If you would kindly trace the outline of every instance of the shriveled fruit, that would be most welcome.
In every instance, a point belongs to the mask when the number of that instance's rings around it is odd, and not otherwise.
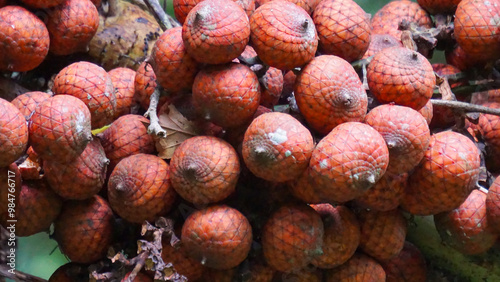
[[[116,104],[116,96],[110,75],[101,67],[90,62],[80,61],[69,65],[61,70],[54,79],[54,83],[52,89],[54,95],[64,94],[74,96],[84,102],[90,110],[92,127],[93,129],[100,128],[112,122],[115,114]]]
[[[269,67],[269,68],[264,75],[260,80],[261,90],[261,98],[260,105],[267,107],[272,109],[279,101],[283,88],[283,75],[282,71],[278,69],[273,67]]]
[[[215,137],[207,136],[196,136],[186,140],[175,150],[170,163],[171,167],[171,181],[173,187],[181,197],[190,202],[199,205],[217,202],[224,199],[234,192],[240,172],[240,165],[238,156],[235,150],[230,144],[223,140]]]
[[[369,88],[377,100],[383,103],[389,103],[393,102],[399,105],[407,106],[412,108],[418,110],[424,106],[432,96],[436,80],[432,66],[424,56],[417,52],[404,47],[390,47],[382,50],[374,56],[367,68],[367,76]]]
[[[192,91],[193,93],[193,103],[200,116],[224,128],[241,126],[249,121],[259,106],[260,100],[260,87],[258,79],[255,73],[248,67],[244,65],[236,63],[231,63],[226,65],[210,66],[200,71],[195,78]]]
[[[193,212],[186,220],[182,228],[181,241],[188,255],[208,267],[221,270],[226,270],[237,266],[246,258],[250,250],[252,241],[252,228],[246,217],[237,210],[233,208],[223,205],[217,205]]]
[[[56,95],[41,102],[32,115],[29,125],[29,142],[40,158],[51,161],[52,160],[63,163],[69,163],[78,157],[92,139],[91,128],[91,115],[86,105],[80,99],[67,95]]]
[[[321,215],[324,225],[323,254],[313,259],[312,264],[323,269],[329,269],[334,268],[344,263],[353,256],[359,245],[361,232],[359,223],[355,215],[346,206],[340,206],[334,207],[329,204],[320,204],[316,205],[310,205]]]
[[[320,133],[324,135],[328,134],[333,128],[342,123],[352,121],[363,121],[367,110],[367,95],[357,74],[351,65],[346,61],[337,56],[329,55],[322,55],[315,58],[305,66],[295,80],[294,92],[296,101],[301,113],[312,128]]]
[[[396,256],[388,260],[382,260],[380,262],[386,273],[386,282],[398,282],[402,281],[413,282],[423,282],[427,281],[427,269],[425,257],[422,254],[419,249],[410,242],[406,241],[400,253]]]
[[[427,11],[431,14],[453,14],[461,0],[438,0],[440,1],[432,0],[417,0],[418,4]]]
[[[376,281],[386,281],[386,275],[384,270],[382,266],[377,261],[366,255],[362,253],[356,253],[352,258],[342,265],[326,272],[327,282],[353,282]]]
[[[182,27],[175,27],[165,31],[157,40],[153,48],[151,57],[152,59],[152,65],[157,78],[158,83],[163,87],[163,89],[171,94],[175,94],[180,91],[185,91],[190,92],[195,76],[198,71],[198,64],[187,52],[182,37]]]
[[[15,106],[4,99],[0,98],[0,167],[6,167],[19,158],[26,150],[28,143],[28,127],[22,113]]]
[[[489,188],[485,203],[486,209],[486,216],[490,227],[498,234],[500,234],[500,177],[497,177]]]
[[[387,171],[379,181],[371,188],[362,195],[355,199],[356,204],[362,207],[379,211],[386,211],[394,209],[398,207],[404,194],[407,183],[408,173],[400,174],[394,174]]]
[[[59,5],[63,3],[66,0],[21,0],[23,3],[33,8],[42,9],[54,7]]]
[[[327,0],[319,2],[314,11],[313,18],[317,31],[319,39],[319,48],[323,54],[329,54],[338,56],[350,62],[360,59],[368,48],[370,41],[371,26],[369,16],[357,3],[352,0]]]
[[[493,246],[497,240],[498,236],[491,228],[493,228],[487,217],[486,200],[487,196],[484,192],[477,190],[473,190],[464,202],[457,208],[451,211],[434,215],[434,220],[436,228],[441,238],[445,244],[465,254],[472,255],[480,254],[485,252]]]
[[[401,203],[402,208],[413,214],[424,215],[429,215],[452,210],[458,207],[468,196],[478,180],[480,164],[480,155],[479,151],[473,142],[465,136],[459,133],[448,131],[436,133],[432,135],[429,145],[421,162],[410,176],[408,181],[408,185]]]
[[[243,159],[248,169],[257,176],[269,181],[282,182],[292,180],[298,177],[308,166],[311,155],[314,148],[314,142],[310,131],[291,115],[277,112],[263,114],[253,120],[245,133],[242,145],[242,153]]]
[[[399,47],[403,46],[399,38],[394,37],[393,35],[387,34],[372,34],[371,33],[369,46],[362,58],[363,59],[373,56],[382,50],[387,48],[399,46]]]
[[[121,217],[130,222],[137,223],[142,223],[146,220],[153,222],[157,216],[166,214],[172,207],[175,200],[176,194],[170,183],[170,172],[169,165],[163,160],[157,156],[145,154],[136,154],[121,160],[114,169],[109,178],[108,183],[108,196],[109,202],[113,210]]]
[[[361,231],[360,249],[369,255],[379,260],[389,259],[397,255],[403,248],[407,231],[407,227],[406,220],[399,208],[387,211],[362,210],[358,215]]]
[[[423,157],[430,140],[430,130],[424,117],[416,111],[408,107],[393,105],[380,105],[371,110],[366,116],[365,122],[379,132],[383,137],[389,150],[389,163],[387,171],[396,174],[409,173],[415,168]]]
[[[119,67],[111,70],[108,72],[111,78],[112,83],[115,91],[116,101],[116,107],[114,113],[114,120],[121,116],[131,113],[136,103],[134,98],[135,94],[135,80],[136,72],[128,68]]]
[[[69,163],[60,163],[56,161],[44,161],[43,165],[44,175],[53,190],[63,198],[68,199],[80,200],[89,198],[98,193],[104,185],[106,178],[106,170],[109,160],[106,158],[104,150],[99,140],[95,139],[88,144],[82,154],[73,161]]]
[[[175,18],[180,22],[178,23],[184,24],[185,21],[188,14],[191,10],[193,8],[199,3],[204,0],[172,0]],[[241,6],[249,18],[255,9],[255,0],[234,0],[234,2]]]
[[[30,92],[27,92],[23,94],[16,97],[11,103],[18,108],[20,112],[24,115],[25,119],[28,121],[36,108],[43,101],[52,96],[49,94],[44,92],[38,91],[34,91]]]
[[[316,257],[322,254],[324,227],[320,215],[312,208],[304,204],[305,205],[287,205],[283,206],[273,213],[267,221],[263,229],[261,237],[263,253],[266,261],[273,269],[287,273],[304,267]]]
[[[20,6],[11,5],[0,8],[0,17],[2,20],[0,23],[0,71],[13,71],[22,72],[31,70],[40,65],[48,53],[49,49],[49,33],[44,23],[35,15],[24,8]]]
[[[454,35],[459,45],[467,55],[477,61],[485,62],[498,59],[500,55],[498,51],[500,48],[500,3],[496,1],[462,0],[458,5],[455,15],[454,26],[455,26]]]
[[[310,161],[309,168],[312,180],[316,182],[319,188],[328,201],[337,202],[345,202],[360,196],[367,190],[371,188],[384,174],[387,168],[389,160],[389,153],[383,137],[373,128],[365,124],[357,122],[347,122],[337,126],[317,144]]]
[[[180,247],[176,248],[172,247],[172,246],[168,240],[162,240],[162,250],[161,254],[162,258],[165,263],[172,263],[174,268],[176,272],[186,277],[190,281],[196,281],[202,277],[204,272],[207,269],[200,262],[192,258],[187,255],[185,247],[184,247],[181,242]]]
[[[214,64],[219,64],[228,63],[240,55],[243,51],[250,38],[250,27],[248,17],[243,9],[239,5],[232,1],[222,0],[204,0],[195,6],[188,14],[182,28],[182,37],[187,53],[197,61],[201,63]]]
[[[89,0],[67,0],[52,9],[48,12],[47,28],[50,36],[50,52],[56,55],[67,55],[79,52],[85,52],[90,41],[97,31],[99,24],[99,14],[95,5]]]
[[[83,263],[91,263],[96,261],[105,257],[109,246],[111,244],[113,236],[113,213],[109,205],[104,199],[96,195],[89,199],[81,201],[76,201],[72,200],[64,203],[61,213],[54,223],[54,238],[58,243],[61,250],[72,262]]]
[[[318,36],[312,19],[305,10],[290,2],[282,0],[268,2],[257,8],[250,18],[251,38],[252,45],[261,60],[268,65],[279,69],[286,70],[302,66],[314,58],[318,45]]]

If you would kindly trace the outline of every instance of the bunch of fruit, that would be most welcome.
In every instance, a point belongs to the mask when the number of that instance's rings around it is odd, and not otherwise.
[[[474,120],[461,110],[432,106],[433,99],[454,100],[453,92],[469,83],[456,78],[472,69],[490,73],[498,81],[500,50],[500,0],[424,1],[395,0],[386,5],[371,18],[354,0],[259,0],[173,0],[175,15],[181,25],[164,30],[151,47],[150,57],[135,69],[118,67],[120,61],[77,60],[54,72],[49,89],[38,89],[24,93],[11,101],[0,98],[0,222],[5,228],[10,220],[16,220],[16,236],[28,236],[54,228],[52,236],[70,261],[55,272],[49,281],[107,280],[112,281],[185,281],[426,281],[426,260],[418,248],[406,240],[410,216],[434,216],[437,230],[445,244],[467,255],[481,254],[492,248],[500,235],[500,177],[493,182],[493,175],[500,170],[500,115],[482,114]],[[19,3],[0,4],[0,68],[6,77],[36,69],[47,57],[85,53],[99,26],[100,1],[80,0],[24,0]],[[422,33],[435,34],[443,25],[454,26],[454,38],[445,44],[448,65],[432,65],[428,59],[433,53],[420,48]],[[498,110],[498,89],[465,94],[455,99]],[[187,122],[194,133],[176,141],[169,141],[186,126]],[[44,22],[33,13],[42,9],[48,14]],[[109,0],[109,10],[118,2]],[[114,53],[107,58],[121,57]]]

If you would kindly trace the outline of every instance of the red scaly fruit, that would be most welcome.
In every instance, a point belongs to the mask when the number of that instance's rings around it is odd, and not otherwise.
[[[116,106],[114,113],[113,121],[123,115],[130,114],[136,103],[134,99],[135,93],[135,80],[136,72],[128,68],[119,67],[111,70],[107,73],[110,75],[113,86],[115,90],[116,102]]]
[[[500,89],[491,89],[487,90],[478,92],[474,92],[471,97],[471,103],[476,104],[496,103],[500,103]]]
[[[310,131],[291,115],[277,112],[272,112],[263,114],[253,120],[245,132],[242,147],[242,153],[243,159],[248,169],[255,175],[266,180],[276,182],[284,182],[297,178],[305,171],[308,166],[314,146],[314,141]]]
[[[309,168],[301,174],[298,178],[293,181],[288,182],[288,186],[292,195],[303,202],[310,204],[318,204],[331,202],[332,203],[336,203],[332,200],[328,200],[328,195],[325,195],[324,190],[320,184],[319,185],[319,180],[312,177],[311,171]]]
[[[89,0],[67,0],[48,11],[47,27],[50,37],[50,52],[56,55],[67,55],[79,52],[86,52],[90,41],[97,31],[99,24],[99,14],[95,5]]]
[[[486,166],[489,170],[494,171],[500,170],[500,164],[497,157],[500,150],[500,138],[498,137],[500,133],[500,117],[495,115],[485,114],[480,114],[478,125],[481,134],[486,144]],[[500,109],[500,103],[491,102],[482,105],[493,109]]]
[[[297,75],[292,71],[290,70],[285,73],[283,77],[283,89],[281,95],[281,97],[286,98],[290,97],[292,94],[294,90],[294,87]]]
[[[23,94],[16,97],[11,103],[18,108],[21,113],[25,118],[28,122],[36,107],[43,101],[52,96],[47,93],[39,91],[33,91],[31,92],[27,92]]]
[[[109,205],[104,199],[96,195],[89,199],[81,201],[75,201],[73,200],[65,202],[59,217],[54,221],[54,238],[58,243],[61,250],[72,262],[83,263],[93,263],[105,257],[113,238],[113,228],[114,220],[113,213]]]
[[[175,18],[179,21],[180,24],[184,24],[184,23],[189,12],[199,3],[204,0],[172,0]],[[242,7],[249,18],[255,9],[255,0],[232,0],[236,3]]]
[[[401,203],[402,208],[413,214],[422,215],[430,215],[452,210],[460,206],[470,193],[474,187],[478,179],[480,170],[480,153],[473,141],[459,133],[448,131],[436,133],[432,135],[428,147],[422,160],[409,178],[407,187]]]
[[[101,67],[90,62],[80,61],[69,65],[61,70],[54,79],[54,84],[52,88],[54,95],[64,94],[74,96],[84,102],[90,110],[91,116],[92,129],[100,128],[112,122],[115,114],[116,106],[116,96],[110,75]]]
[[[258,256],[255,260],[251,260],[251,263],[248,272],[243,273],[244,277],[244,281],[263,282],[272,282],[276,271],[269,266],[265,263],[263,258]]]
[[[165,263],[172,263],[173,266],[176,272],[186,277],[190,281],[196,281],[200,279],[203,275],[206,268],[198,261],[192,258],[187,255],[185,247],[181,243],[179,248],[173,248],[169,241],[162,240],[162,246],[161,257]]]
[[[193,103],[196,110],[202,117],[224,128],[235,127],[241,126],[250,121],[258,107],[260,102],[260,87],[258,79],[255,73],[248,67],[244,65],[236,63],[232,63],[224,65],[210,66],[200,71],[195,78],[193,86]]]
[[[55,161],[44,161],[43,165],[44,175],[53,190],[60,196],[66,199],[80,200],[89,198],[98,193],[104,185],[106,178],[106,168],[110,161],[106,158],[104,150],[99,140],[95,139],[88,144],[80,156],[72,162],[68,164]]]
[[[193,58],[200,63],[213,64],[222,64],[230,62],[242,53],[250,38],[250,27],[248,17],[243,9],[239,5],[232,1],[222,0],[204,0],[195,6],[188,14],[182,28],[182,37],[186,51]]]
[[[489,188],[485,203],[486,207],[486,213],[487,219],[491,228],[498,234],[500,234],[500,177],[497,177]]]
[[[83,282],[88,282],[89,280],[88,276],[89,276],[87,267],[88,266],[72,262],[69,262],[63,265],[62,265],[55,270],[49,278],[48,282],[76,282],[74,281]]]
[[[445,58],[447,63],[456,67],[462,71],[464,71],[473,67],[481,63],[476,60],[468,54],[458,45],[452,49],[446,49],[445,52]]]
[[[112,208],[119,216],[128,221],[134,223],[142,223],[146,220],[152,222],[159,216],[166,214],[172,207],[176,197],[175,191],[171,186],[169,165],[163,160],[157,156],[145,154],[136,154],[121,160],[114,169],[109,178],[107,190],[109,202]]]
[[[26,121],[23,115],[16,106],[5,100],[0,98],[0,167],[5,167],[18,159],[27,149],[29,135],[28,128]]]
[[[152,94],[157,86],[156,77],[156,73],[155,75],[152,65],[145,61],[141,63],[136,72],[136,75],[134,80],[134,84],[135,92],[134,99],[140,104],[143,109],[148,109],[150,102],[150,98]]]
[[[65,0],[21,0],[21,2],[33,8],[40,9],[44,9],[54,7],[62,4]]]
[[[250,38],[253,47],[262,61],[269,66],[284,70],[287,70],[302,66],[314,58],[318,45],[318,36],[312,19],[306,11],[298,6],[288,1],[282,0],[268,2],[257,8],[250,18],[250,23],[251,33]]]
[[[429,127],[433,118],[433,105],[431,100],[429,100],[418,112],[424,117]]]
[[[282,281],[305,282],[322,282],[323,280],[323,271],[320,269],[315,267],[309,266],[305,267],[305,268],[288,273],[280,273],[278,272],[275,276],[276,278],[280,278],[282,279],[277,281]]]
[[[356,204],[365,208],[380,211],[386,211],[394,209],[399,206],[407,185],[408,173],[400,174],[394,174],[387,171],[379,181],[371,188],[362,195],[355,199]]]
[[[336,56],[330,55],[323,55],[314,58],[307,64],[296,78],[294,89],[295,98],[299,109],[309,125],[316,131],[324,135],[328,134],[333,128],[342,123],[350,121],[363,121],[367,110],[367,94],[363,87],[362,83],[354,69],[348,62]]]
[[[242,213],[235,209],[224,205],[215,205],[204,209],[193,212],[186,220],[182,228],[181,241],[188,255],[208,267],[220,270],[227,270],[235,267],[241,263],[247,256],[250,250],[252,241],[252,228],[246,217]]]
[[[283,75],[282,71],[278,69],[273,67],[269,67],[269,68],[264,75],[260,80],[261,90],[261,98],[260,105],[271,109],[278,104],[283,88]]]
[[[372,34],[371,33],[369,46],[362,58],[362,59],[366,59],[377,54],[378,53],[382,50],[387,48],[394,47],[398,46],[401,47],[403,46],[400,40],[389,34]]]
[[[49,33],[44,23],[34,14],[22,7],[15,5],[7,6],[0,9],[0,17],[2,20],[0,23],[0,71],[26,72],[33,69],[40,65],[47,55],[49,51]]]
[[[377,261],[370,257],[362,253],[356,253],[352,258],[342,265],[336,268],[327,271],[325,275],[327,277],[326,282],[355,282],[378,281],[386,281],[386,275],[384,270],[382,266]]]
[[[319,204],[317,205],[310,205],[321,215],[324,225],[323,254],[313,259],[312,264],[323,269],[330,269],[341,265],[353,256],[359,245],[361,232],[359,223],[354,213],[345,206],[340,206],[334,207],[329,204]]]
[[[300,7],[306,11],[309,15],[312,15],[313,12],[315,7],[312,6],[315,4],[315,0],[286,0]],[[259,6],[263,6],[262,5],[271,1],[273,0],[258,0],[258,2]]]
[[[262,247],[265,260],[275,270],[287,273],[299,269],[303,268],[316,257],[322,254],[322,250],[324,231],[323,223],[319,214],[312,208],[304,204],[305,205],[287,205],[283,206],[273,213],[264,225],[261,237],[262,241]]]
[[[402,281],[413,282],[423,282],[427,281],[427,267],[425,258],[417,247],[410,242],[406,241],[400,253],[391,259],[379,261],[386,273],[386,282],[398,282]]]
[[[460,0],[438,0],[440,1],[432,0],[417,0],[418,4],[427,11],[431,14],[435,15],[436,14],[454,14],[458,4],[462,1]]]
[[[327,0],[319,2],[314,11],[313,18],[318,33],[319,41],[319,50],[324,54],[336,55],[350,62],[360,59],[368,48],[370,43],[371,24],[369,15],[353,0]]]
[[[498,236],[491,228],[492,226],[488,219],[486,205],[487,194],[478,190],[473,190],[464,202],[457,208],[451,211],[434,215],[434,220],[436,228],[441,238],[445,244],[457,250],[462,253],[469,255],[475,255],[483,253],[489,249],[496,243]]]
[[[63,163],[68,163],[76,159],[83,151],[87,145],[92,140],[91,127],[91,117],[90,112],[85,104],[79,99],[69,95],[58,95],[49,98],[40,103],[33,113],[29,126],[29,142],[40,158],[50,161],[55,161]]]

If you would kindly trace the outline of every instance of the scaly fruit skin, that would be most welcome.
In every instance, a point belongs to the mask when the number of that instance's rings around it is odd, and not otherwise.
[[[182,27],[174,27],[163,32],[161,36],[158,38],[152,51],[152,66],[157,77],[158,83],[162,86],[164,90],[171,94],[175,94],[180,91],[186,91],[190,93],[194,79],[198,71],[198,63],[189,55],[187,53],[182,37]]]
[[[0,167],[5,167],[18,159],[26,150],[28,143],[28,127],[25,119],[22,113],[14,105],[7,101],[0,98]]]
[[[314,10],[313,3],[314,5],[314,0],[286,0],[300,7],[306,11],[311,16]],[[257,0],[257,1],[260,7],[261,6],[266,3],[270,2],[272,0]]]
[[[475,104],[496,103],[500,103],[500,89],[490,89],[485,91],[475,92],[473,93],[471,99],[471,103]]]
[[[246,258],[250,250],[252,241],[252,228],[246,217],[237,210],[233,208],[223,205],[215,205],[204,209],[193,212],[186,220],[182,228],[181,241],[188,255],[208,267],[220,270],[227,270],[237,266]]]
[[[83,200],[91,197],[99,192],[105,183],[106,177],[106,170],[109,160],[106,158],[104,150],[98,139],[93,139],[86,147],[82,154],[72,162],[68,164],[55,161],[44,161],[43,165],[44,175],[53,190],[60,196],[66,199]]]
[[[480,164],[480,152],[472,141],[464,135],[454,132],[448,131],[437,133],[432,135],[429,145],[421,162],[410,176],[408,181],[408,185],[401,203],[402,208],[413,214],[420,215],[430,215],[452,210],[458,207],[468,196],[478,180]]]
[[[362,83],[354,69],[348,62],[336,56],[330,55],[323,55],[314,58],[305,66],[295,80],[294,92],[296,101],[301,113],[312,128],[318,132],[324,135],[328,134],[333,128],[342,123],[352,121],[363,121],[367,111],[367,94],[363,87]]]
[[[362,195],[365,191],[369,189],[382,177],[386,170],[389,162],[389,152],[382,136],[374,129],[368,125],[357,122],[349,122],[340,124],[336,127],[318,143],[312,154],[309,166],[311,177],[328,201],[339,202],[346,202]]]
[[[54,95],[63,94],[74,96],[84,102],[90,110],[92,127],[93,129],[100,128],[112,122],[115,114],[116,104],[116,96],[110,75],[101,67],[89,62],[81,61],[72,64],[61,70],[54,79],[54,84],[52,88]]]
[[[498,161],[498,155],[500,152],[500,117],[494,115],[484,114],[480,114],[478,125],[479,129],[484,140],[486,144],[486,165],[488,169],[492,171],[496,171],[500,170],[500,165]],[[484,104],[482,105],[491,108],[496,109],[500,108],[500,104],[493,102]]]
[[[436,80],[432,66],[424,56],[417,52],[404,47],[392,47],[384,49],[374,56],[367,68],[367,76],[369,88],[377,100],[382,103],[389,103],[393,102],[399,105],[411,107],[417,111],[425,105],[432,96]]]
[[[21,0],[21,2],[33,8],[40,9],[42,9],[54,7],[60,5],[66,1],[64,0]]]
[[[151,154],[155,152],[155,143],[151,135],[147,134],[147,127],[142,123],[147,123],[150,121],[141,115],[126,115],[119,118],[110,125],[102,134],[97,136],[101,139],[101,143],[110,162],[108,166],[108,174],[111,173],[120,160],[131,155],[142,153],[147,154]]]
[[[260,87],[258,79],[255,73],[248,67],[244,65],[236,63],[231,63],[226,65],[210,66],[200,71],[195,78],[192,91],[194,107],[201,117],[211,121],[215,124],[224,128],[237,127],[249,122],[260,104]]]
[[[324,228],[320,215],[312,208],[304,204],[298,205],[287,205],[283,206],[273,213],[265,224],[261,235],[263,252],[265,260],[273,269],[287,273],[304,267],[316,257],[321,255],[323,242]]]
[[[408,107],[393,105],[381,105],[374,108],[366,115],[365,122],[379,132],[383,137],[389,150],[389,164],[386,171],[397,174],[408,173],[414,169],[423,157],[430,140],[430,130],[424,117],[416,111]]]
[[[431,14],[453,14],[461,0],[437,0],[439,1],[433,0],[417,0],[418,4],[427,11]]]
[[[170,162],[171,168],[171,179],[172,185],[179,195],[188,201],[197,205],[201,205],[218,202],[224,199],[234,192],[240,173],[240,165],[238,156],[235,150],[230,144],[223,140],[215,137],[207,136],[196,136],[186,140],[175,150]]]
[[[489,188],[485,203],[486,207],[486,213],[487,219],[491,228],[498,234],[500,234],[500,177],[497,177]]]
[[[372,34],[371,33],[369,46],[362,58],[363,59],[373,56],[378,53],[382,50],[386,48],[394,47],[398,46],[401,47],[403,46],[400,40],[400,39],[397,38],[389,34]]]
[[[427,269],[425,257],[422,254],[419,249],[410,242],[406,241],[400,253],[396,256],[388,260],[382,260],[380,263],[384,269],[386,274],[386,282],[398,282],[402,281],[413,282],[423,282],[427,281]]]
[[[174,268],[176,272],[186,277],[190,281],[196,281],[201,278],[202,278],[203,274],[206,269],[200,262],[192,258],[187,255],[185,247],[181,244],[179,248],[175,248],[170,244],[169,240],[162,240],[162,246],[161,257],[165,263],[172,263]]]
[[[326,1],[321,1],[316,7],[314,11],[313,18],[318,33],[319,41],[319,48],[323,54],[327,54],[339,56],[349,62],[355,61],[360,59],[368,48],[370,41],[371,25],[368,15],[357,3],[352,0],[330,0]]]
[[[352,258],[342,265],[326,272],[327,282],[354,282],[377,281],[386,281],[386,275],[384,270],[382,266],[377,261],[370,257],[362,253],[356,253]]]
[[[97,31],[99,24],[99,14],[95,5],[89,0],[65,0],[62,4],[55,7],[49,11],[49,15],[47,23],[47,27],[50,37],[50,52],[56,55],[67,55],[79,52],[85,52],[90,41]]]
[[[380,211],[385,211],[392,210],[398,207],[405,192],[405,189],[407,185],[408,173],[400,174],[394,174],[388,171],[387,171],[377,183],[362,195],[355,199],[356,204],[365,208]]]
[[[12,71],[23,72],[31,70],[37,67],[45,58],[49,50],[49,33],[44,23],[35,15],[24,8],[19,6],[6,6],[0,9],[0,17],[2,20],[0,24],[0,71]]]
[[[262,90],[261,94],[261,98],[260,105],[271,109],[278,104],[280,98],[282,93],[284,80],[282,71],[278,69],[273,67],[269,67],[269,68],[264,75],[260,80],[261,90]]]
[[[354,213],[345,206],[340,206],[334,207],[329,204],[320,204],[316,205],[310,205],[321,215],[324,225],[323,254],[313,259],[312,264],[319,268],[326,269],[334,268],[344,263],[353,256],[359,245],[361,233],[359,223]]]
[[[113,222],[114,220],[113,213],[109,205],[102,197],[96,195],[89,199],[81,201],[68,201],[64,203],[61,213],[54,223],[54,238],[58,243],[61,250],[72,262],[83,263],[92,263],[105,257],[108,248],[112,242],[113,234]]]
[[[433,118],[433,105],[430,99],[418,112],[424,117],[429,127]]]
[[[197,4],[204,0],[173,0],[173,8],[175,17],[179,22],[182,25],[185,21],[188,14]],[[255,9],[255,0],[232,0],[236,3],[244,10],[248,17],[252,14]]]
[[[462,71],[464,71],[475,66],[475,65],[482,64],[476,60],[464,51],[463,48],[458,45],[455,48],[451,49],[446,49],[445,52],[445,58],[447,63],[456,67]]]
[[[116,101],[116,105],[114,117],[114,120],[124,115],[132,113],[132,109],[136,104],[134,97],[135,95],[135,80],[136,72],[128,68],[119,67],[111,70],[107,73],[110,75],[113,86],[115,90]]]
[[[498,59],[500,55],[498,51],[500,47],[500,3],[496,1],[462,0],[458,5],[455,15],[454,23],[455,27],[454,35],[459,45],[464,51],[467,54],[476,61],[485,62]]]
[[[497,240],[498,234],[492,230],[492,226],[487,217],[486,200],[487,196],[484,192],[477,190],[473,190],[464,202],[457,208],[451,211],[434,215],[434,220],[436,228],[444,244],[446,244],[467,255],[477,255],[485,252],[493,246]]]
[[[248,17],[243,9],[239,5],[232,1],[220,0],[205,0],[196,5],[188,14],[182,28],[182,37],[187,53],[198,62],[210,64],[222,64],[230,62],[242,53],[250,38],[250,27]]]
[[[287,70],[302,66],[314,58],[318,45],[318,36],[312,19],[305,10],[290,2],[283,0],[279,0],[266,3],[256,9],[250,18],[250,23],[251,33],[250,38],[253,47],[262,61],[268,65],[283,70]]]
[[[32,116],[29,125],[29,142],[40,158],[51,161],[55,161],[63,163],[68,163],[76,159],[83,151],[87,145],[92,140],[91,127],[91,116],[87,107],[80,99],[67,95],[56,95],[45,100],[39,104]]]
[[[261,115],[253,120],[245,132],[242,147],[242,154],[244,162],[250,171],[255,175],[266,180],[276,182],[284,182],[297,178],[305,171],[308,166],[314,146],[314,141],[310,131],[291,115],[277,112],[269,112]]]
[[[38,105],[43,101],[52,96],[47,93],[39,91],[33,91],[31,92],[27,92],[23,94],[16,97],[11,103],[18,108],[21,113],[25,116],[26,121],[28,121]]]
[[[134,223],[142,223],[146,220],[152,222],[159,216],[165,214],[171,209],[176,197],[176,194],[170,183],[170,172],[169,165],[163,160],[157,156],[145,154],[136,154],[123,159],[118,164],[114,169],[109,178],[108,183],[108,196],[109,202],[112,208],[119,216],[128,221]]]
[[[144,61],[140,65],[137,70],[134,82],[135,93],[134,98],[141,106],[144,109],[148,109],[150,102],[150,98],[152,94],[157,86],[156,78],[157,79],[152,66],[148,62]]]

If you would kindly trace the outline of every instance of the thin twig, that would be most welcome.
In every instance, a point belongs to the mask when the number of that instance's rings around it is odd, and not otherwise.
[[[172,28],[172,24],[170,20],[170,16],[167,15],[164,10],[160,4],[158,0],[144,0],[145,3],[153,14],[154,18],[155,17],[163,31]]]
[[[431,103],[434,105],[438,106],[442,106],[451,108],[461,110],[465,112],[475,112],[494,115],[500,116],[500,109],[489,108],[484,106],[472,104],[464,102],[456,101],[451,101],[436,99],[431,99]]]
[[[148,134],[153,134],[159,137],[163,138],[167,136],[167,132],[160,126],[158,117],[157,112],[158,102],[159,104],[160,92],[158,85],[152,94],[150,100],[150,104],[148,109],[144,115],[145,117],[149,117],[150,121],[150,125],[148,127]]]
[[[10,268],[8,265],[0,265],[0,277],[4,277],[15,281],[30,282],[47,282],[47,280],[19,271],[15,270],[9,272]]]
[[[352,62],[351,65],[354,67],[352,68],[358,69],[369,64],[373,58],[373,56],[370,56],[370,57],[363,59]]]

